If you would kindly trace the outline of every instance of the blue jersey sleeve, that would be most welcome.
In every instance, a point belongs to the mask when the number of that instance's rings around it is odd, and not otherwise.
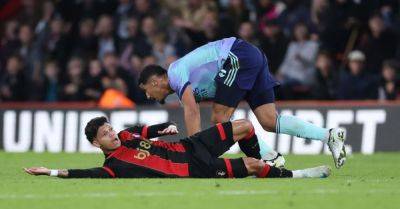
[[[180,99],[181,99],[184,92],[187,86],[190,85],[189,76],[189,72],[181,67],[179,67],[179,63],[172,63],[168,71],[168,73],[169,83],[173,91],[174,90],[176,92]]]

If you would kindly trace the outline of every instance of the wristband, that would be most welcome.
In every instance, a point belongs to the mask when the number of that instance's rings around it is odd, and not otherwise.
[[[59,172],[60,171],[56,170],[52,169],[51,171],[50,169],[50,176],[53,176],[57,177]]]

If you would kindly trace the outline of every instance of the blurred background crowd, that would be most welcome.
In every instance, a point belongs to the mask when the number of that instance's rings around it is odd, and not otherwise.
[[[277,98],[283,100],[302,100],[306,99],[329,100],[363,100],[367,99],[382,100],[400,99],[399,71],[400,49],[400,1],[394,0],[180,0],[56,0],[52,1],[32,0],[0,0],[0,102],[13,101],[98,101],[106,89],[116,89],[137,104],[152,104],[138,88],[137,81],[138,75],[145,65],[158,64],[166,68],[169,64],[197,47],[214,40],[232,36],[239,37],[261,48],[267,56],[270,70],[282,84],[277,91]]]

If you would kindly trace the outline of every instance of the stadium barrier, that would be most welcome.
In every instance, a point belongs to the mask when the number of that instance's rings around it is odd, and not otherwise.
[[[163,138],[167,140],[175,140],[183,137],[185,132],[184,128],[183,111],[179,106],[169,106],[165,108],[140,106],[135,109],[98,109],[94,103],[65,103],[57,104],[27,103],[12,103],[8,104],[2,103],[0,107],[0,150],[7,152],[98,152],[99,150],[90,145],[87,141],[84,134],[84,127],[91,118],[103,115],[108,117],[116,130],[120,130],[126,127],[137,124],[152,124],[170,121],[176,122],[179,126],[181,133],[177,136]],[[289,114],[297,116],[320,126],[330,127],[343,126],[348,130],[348,147],[354,152],[360,152],[364,154],[370,154],[377,152],[400,151],[400,143],[398,137],[400,133],[400,124],[397,120],[400,116],[400,102],[388,102],[384,103],[370,102],[321,102],[310,101],[306,102],[282,102],[277,104],[279,114]],[[248,107],[243,105],[236,110],[233,119],[248,118],[255,124],[256,134],[281,153],[308,154],[328,153],[328,148],[318,141],[299,139],[282,134],[267,133],[261,128],[254,115]],[[211,110],[211,105],[203,105],[201,109],[202,125],[203,129],[211,126],[210,120]],[[240,151],[237,145],[229,151],[233,153]]]

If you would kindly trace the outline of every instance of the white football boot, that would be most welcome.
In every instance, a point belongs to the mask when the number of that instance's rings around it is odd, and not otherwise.
[[[346,160],[346,153],[344,145],[344,141],[346,140],[346,130],[342,128],[333,128],[329,130],[329,136],[327,144],[332,154],[336,169],[337,168],[338,169],[342,167]]]
[[[296,170],[292,171],[293,175],[293,178],[325,178],[331,175],[331,169],[327,166],[323,165],[325,166],[321,166],[310,168],[300,170]]]
[[[279,168],[283,168],[285,164],[285,160],[283,156],[279,153],[275,151],[273,151],[264,156],[263,161],[267,164],[271,166],[277,167]]]

